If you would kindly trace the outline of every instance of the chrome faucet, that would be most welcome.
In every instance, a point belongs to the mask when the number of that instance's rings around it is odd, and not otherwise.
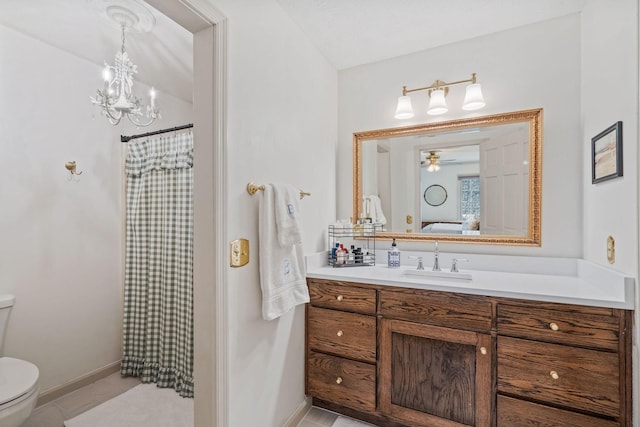
[[[438,241],[436,241],[435,244],[434,258],[433,271],[441,271],[439,264],[439,256]]]
[[[469,260],[467,259],[458,259],[454,258],[452,261],[451,272],[459,272],[457,265],[458,262],[466,262]]]
[[[409,256],[410,259],[417,259],[417,270],[424,270],[423,259],[421,256]]]

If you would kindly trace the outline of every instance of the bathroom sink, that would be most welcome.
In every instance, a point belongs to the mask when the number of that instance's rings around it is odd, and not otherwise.
[[[468,273],[459,272],[441,271],[423,270],[411,269],[407,269],[402,272],[402,276],[415,276],[438,279],[455,280],[472,280],[472,275]]]

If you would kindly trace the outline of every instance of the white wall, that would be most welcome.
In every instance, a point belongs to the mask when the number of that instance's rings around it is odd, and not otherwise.
[[[385,216],[390,215],[387,219],[387,229],[401,231],[415,226],[416,221],[419,216],[416,200],[419,186],[417,182],[417,171],[407,165],[417,165],[417,152],[412,145],[395,144],[392,139],[389,143],[389,153],[390,159],[389,166],[389,170],[391,194],[391,209],[385,212]],[[407,214],[412,216],[413,225],[407,224]],[[339,190],[353,188],[345,185]],[[395,190],[401,186],[402,191]]]
[[[227,136],[228,180],[227,233],[230,240],[243,237],[250,240],[250,262],[247,266],[228,270],[228,300],[229,328],[229,426],[251,426],[280,427],[304,399],[304,306],[274,321],[264,321],[261,316],[261,297],[258,263],[258,196],[250,197],[245,190],[248,180],[261,184],[276,182],[291,183],[313,194],[301,201],[304,249],[307,254],[327,249],[326,226],[335,220],[335,166],[337,123],[337,73],[277,4],[274,0],[210,0],[228,19],[229,42],[228,65],[228,125]]]
[[[453,221],[460,220],[459,209],[459,176],[479,175],[480,171],[479,163],[465,163],[463,164],[441,164],[440,170],[436,172],[428,172],[426,167],[422,167],[420,171],[421,177],[419,192],[420,204],[421,221]],[[447,192],[447,199],[441,206],[431,206],[427,204],[424,198],[424,191],[431,185],[437,185],[444,187]],[[419,230],[421,227],[419,221],[415,228]]]
[[[352,182],[352,132],[440,121],[542,107],[544,111],[542,229],[542,244],[541,248],[449,244],[442,247],[460,252],[484,252],[544,256],[580,257],[582,253],[582,143],[580,125],[580,15],[571,15],[548,21],[444,46],[413,54],[341,71],[339,77],[338,181],[346,184]],[[465,86],[452,87],[447,98],[450,109],[445,115],[434,117],[426,115],[426,94],[412,96],[416,116],[407,122],[393,119],[397,99],[403,85],[412,88],[427,86],[437,79],[448,81],[467,79],[472,72],[476,72],[488,106],[476,112],[464,112],[461,107]],[[347,218],[352,210],[351,185],[340,185],[338,189],[338,216]],[[432,247],[428,244],[400,242],[401,248],[422,250]]]
[[[123,171],[124,147],[118,135],[140,133],[131,126],[112,127],[88,101],[101,84],[101,65],[91,63],[0,25],[0,180],[0,293],[15,293],[17,300],[11,315],[4,354],[33,361],[40,369],[41,392],[45,392],[121,359],[121,306],[123,239]],[[164,118],[157,127],[166,127],[188,122],[191,115],[191,105],[159,92],[159,104]],[[64,164],[74,159],[82,175],[70,182]],[[139,84],[136,89],[146,94],[145,85]]]
[[[582,101],[583,163],[585,167],[583,175],[584,195],[584,256],[587,260],[608,266],[606,251],[606,239],[609,234],[616,239],[616,262],[612,268],[635,276],[638,268],[638,221],[637,200],[638,176],[637,172],[638,160],[638,29],[638,1],[628,0],[613,2],[598,0],[589,2],[583,12],[582,65]],[[623,177],[593,185],[591,183],[591,138],[617,121],[623,121]]]
[[[613,2],[602,0],[593,0],[587,3],[582,15],[582,138],[585,149],[583,153],[583,164],[587,165],[583,173],[584,199],[584,259],[607,266],[635,277],[638,282],[638,242],[638,153],[638,4],[637,0],[624,0]],[[591,138],[617,121],[623,121],[623,177],[593,185],[591,183]],[[636,284],[636,316],[634,338],[634,401],[635,426],[639,424],[640,398],[640,356],[638,352],[640,316],[640,293]],[[612,265],[607,262],[606,239],[610,235],[616,239],[616,262]]]

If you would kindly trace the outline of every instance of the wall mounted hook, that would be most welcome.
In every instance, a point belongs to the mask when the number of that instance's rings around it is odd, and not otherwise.
[[[69,171],[71,175],[80,175],[83,173],[82,171],[78,172],[76,170],[76,162],[74,161],[70,161],[65,163],[65,168]]]

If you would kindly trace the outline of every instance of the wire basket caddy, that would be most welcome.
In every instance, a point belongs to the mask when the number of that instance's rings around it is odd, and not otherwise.
[[[355,225],[339,227],[332,225],[328,227],[329,247],[327,255],[329,265],[337,268],[352,267],[371,266],[375,265],[375,243],[376,227],[372,224],[353,224]]]

